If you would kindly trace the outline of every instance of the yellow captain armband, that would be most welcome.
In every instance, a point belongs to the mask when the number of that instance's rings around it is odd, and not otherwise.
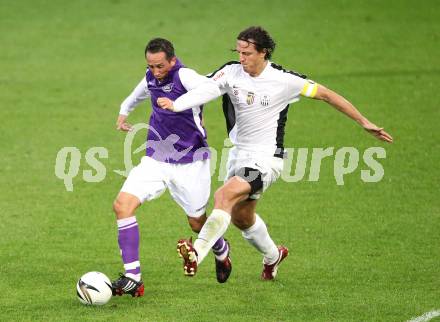
[[[307,80],[307,82],[304,86],[300,94],[303,96],[313,98],[316,94],[318,88],[318,84],[310,80]]]

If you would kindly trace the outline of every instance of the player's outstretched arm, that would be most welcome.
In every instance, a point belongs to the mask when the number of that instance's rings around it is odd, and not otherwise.
[[[123,131],[131,131],[132,127],[126,120],[128,116],[140,103],[144,101],[151,96],[147,86],[146,78],[144,76],[132,92],[121,104],[119,114],[116,123],[116,129]]]
[[[199,106],[205,104],[214,99],[222,95],[222,94],[216,83],[212,81],[205,78],[205,81],[202,82],[197,86],[193,88],[183,95],[179,97],[174,101],[170,100],[169,98],[163,97],[159,97],[157,100],[157,105],[163,109],[165,109],[176,112],[181,112],[196,106]]]
[[[353,104],[340,95],[333,91],[319,84],[317,91],[314,97],[316,99],[322,100],[326,102],[358,123],[368,132],[377,138],[386,142],[390,143],[394,142],[392,136],[386,132],[381,128],[372,123],[357,110],[353,105]]]

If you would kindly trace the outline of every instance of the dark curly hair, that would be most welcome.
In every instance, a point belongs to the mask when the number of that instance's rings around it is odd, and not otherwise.
[[[240,32],[238,36],[237,35],[237,40],[245,41],[251,43],[255,45],[257,51],[260,52],[266,51],[265,59],[267,60],[271,58],[272,54],[275,50],[276,44],[275,42],[266,30],[259,26],[252,26]]]

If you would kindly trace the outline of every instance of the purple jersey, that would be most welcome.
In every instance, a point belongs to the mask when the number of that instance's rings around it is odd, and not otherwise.
[[[147,85],[151,96],[152,112],[149,123],[149,128],[147,136],[147,144],[146,155],[158,161],[170,163],[188,163],[209,158],[209,153],[205,130],[202,124],[202,106],[177,113],[162,109],[157,104],[158,97],[166,97],[174,101],[179,97],[187,92],[182,83],[179,76],[179,69],[184,66],[177,58],[176,63],[165,78],[160,83],[147,68],[146,77]]]

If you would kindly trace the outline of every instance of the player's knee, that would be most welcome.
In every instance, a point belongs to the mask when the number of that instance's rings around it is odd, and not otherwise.
[[[113,209],[115,213],[117,218],[120,219],[127,218],[133,216],[135,211],[140,205],[141,204],[139,199],[135,196],[124,193],[120,193],[117,197],[113,204]]]
[[[113,204],[113,210],[117,217],[119,218],[123,218],[128,216],[131,215],[130,212],[129,208],[127,204],[123,202],[118,199],[116,199]]]
[[[113,210],[116,215],[117,215],[122,212],[122,205],[120,201],[116,199],[113,203]]]

